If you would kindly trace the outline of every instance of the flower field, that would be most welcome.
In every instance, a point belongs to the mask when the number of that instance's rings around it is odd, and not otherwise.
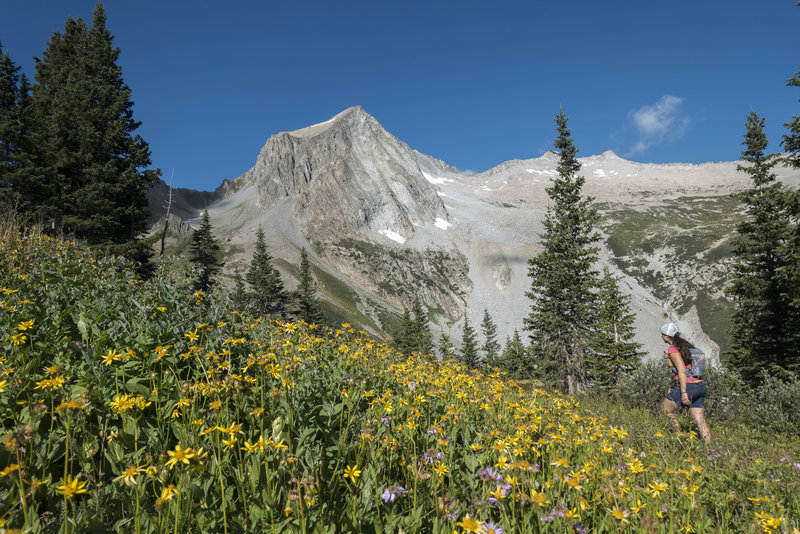
[[[789,532],[800,533],[800,457],[797,450],[760,456],[757,443],[706,446],[692,435],[672,436],[661,421],[616,426],[586,401],[515,384],[496,373],[469,372],[456,363],[418,355],[407,359],[346,323],[337,330],[246,316],[228,308],[224,299],[193,292],[185,274],[167,263],[149,281],[139,281],[121,260],[96,258],[89,249],[36,234],[6,234],[0,244],[0,415],[4,442],[0,446],[0,523],[7,532],[409,532]]]

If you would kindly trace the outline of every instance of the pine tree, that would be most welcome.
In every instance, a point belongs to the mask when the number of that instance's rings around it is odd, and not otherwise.
[[[599,284],[597,296],[597,318],[594,326],[595,336],[593,347],[594,354],[590,360],[589,373],[593,388],[608,389],[615,385],[620,376],[633,370],[643,354],[640,350],[641,345],[632,341],[634,337],[634,315],[630,310],[630,297],[621,292],[618,285],[619,280],[612,276],[608,268],[604,268]]]
[[[784,124],[788,131],[783,136],[781,144],[787,153],[786,162],[796,169],[800,168],[800,115],[794,115],[791,121]],[[788,85],[800,88],[800,71],[787,81]]]
[[[392,345],[394,349],[403,354],[410,355],[413,349],[413,342],[412,338],[413,334],[413,322],[410,311],[406,308],[404,308],[403,316],[401,318],[400,323],[392,339]]]
[[[200,229],[193,233],[190,248],[190,262],[196,264],[198,269],[198,277],[195,283],[195,288],[202,291],[207,292],[211,290],[216,282],[216,276],[223,264],[220,259],[220,248],[214,236],[207,209],[203,213]]]
[[[301,251],[301,260],[299,270],[299,284],[293,295],[298,308],[298,316],[309,324],[324,324],[324,315],[314,287],[314,283],[307,251],[304,247]]]
[[[737,226],[738,236],[734,243],[735,266],[733,278],[727,290],[734,299],[736,306],[731,321],[732,350],[729,361],[751,385],[757,383],[762,370],[778,374],[784,371],[800,371],[800,341],[798,309],[792,303],[791,284],[787,282],[785,274],[791,267],[791,258],[786,256],[786,246],[791,233],[791,222],[787,200],[789,195],[772,171],[777,162],[775,155],[764,155],[769,141],[763,131],[765,120],[752,111],[746,119],[746,132],[744,136],[742,158],[749,166],[741,165],[737,168],[751,176],[753,187],[739,195],[746,208],[745,218]]]
[[[9,204],[15,204],[20,200],[14,190],[14,185],[20,175],[26,167],[25,152],[29,150],[29,127],[27,117],[30,101],[30,85],[27,78],[19,66],[15,65],[8,53],[4,51],[0,42],[0,201]]]
[[[456,352],[449,335],[443,332],[440,334],[439,347],[439,354],[441,360],[446,360],[453,359]]]
[[[779,251],[787,260],[788,265],[782,275],[785,280],[788,293],[795,296],[791,303],[794,314],[800,309],[800,223],[800,191],[793,189],[788,192],[789,203],[789,211],[792,221],[789,238]],[[783,125],[788,129],[781,144],[787,153],[785,163],[795,169],[800,169],[800,115],[794,115],[791,121]],[[788,85],[800,88],[800,71],[788,80]]]
[[[432,354],[434,346],[432,336],[428,322],[427,314],[419,298],[415,298],[411,311],[412,317],[411,329],[409,337],[409,343],[411,347],[411,352],[418,352],[423,355]]]
[[[245,276],[245,280],[249,286],[248,299],[251,307],[257,314],[279,314],[284,312],[289,299],[284,287],[279,271],[274,267],[272,258],[267,249],[264,231],[260,227],[257,232],[255,250],[248,270]]]
[[[526,329],[530,331],[531,347],[540,369],[548,371],[546,378],[567,389],[570,394],[586,390],[589,352],[592,337],[591,326],[594,322],[594,293],[597,282],[597,274],[593,269],[597,257],[599,236],[593,228],[599,218],[590,198],[581,198],[581,192],[585,179],[578,175],[580,165],[564,112],[560,110],[555,120],[558,134],[554,144],[559,153],[558,175],[546,190],[551,200],[544,223],[545,231],[541,241],[542,252],[529,260],[529,273],[531,288],[527,295],[532,301],[531,312],[524,322]]]
[[[234,310],[239,311],[246,310],[248,302],[247,300],[246,289],[243,278],[240,271],[236,269],[233,276],[234,284],[229,295],[231,304]]]
[[[533,375],[532,365],[521,337],[519,331],[515,329],[513,337],[506,339],[505,346],[501,354],[499,364],[499,368],[509,374],[511,378],[518,379],[530,379]]]
[[[497,328],[492,319],[487,309],[484,309],[484,315],[481,325],[484,338],[484,343],[481,348],[487,367],[497,366],[500,353],[500,345],[497,339]]]
[[[98,2],[93,14],[92,27],[88,29],[81,19],[67,19],[63,33],[55,32],[41,58],[36,58],[36,82],[32,87],[31,110],[31,146],[26,157],[32,162],[26,174],[15,181],[14,187],[29,209],[45,221],[85,239],[90,243],[145,263],[151,255],[150,246],[139,238],[146,229],[147,207],[146,192],[158,178],[160,171],[145,169],[151,164],[148,144],[135,132],[141,124],[133,119],[133,104],[130,90],[123,81],[121,69],[117,62],[121,50],[112,44],[113,37],[107,28],[104,7]]]
[[[460,360],[469,368],[474,369],[478,367],[479,361],[478,347],[477,344],[476,333],[474,329],[471,325],[469,319],[465,314],[460,355]]]

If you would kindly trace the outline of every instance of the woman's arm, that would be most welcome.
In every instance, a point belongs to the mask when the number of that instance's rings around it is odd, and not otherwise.
[[[669,352],[668,355],[678,373],[678,378],[681,394],[681,402],[686,405],[691,405],[691,401],[688,396],[687,390],[686,369],[682,356],[679,352]]]

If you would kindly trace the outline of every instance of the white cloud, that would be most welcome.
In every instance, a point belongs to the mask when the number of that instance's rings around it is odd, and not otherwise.
[[[629,117],[637,131],[638,139],[628,153],[630,155],[643,152],[657,144],[675,141],[684,135],[689,125],[689,117],[681,113],[681,109],[684,99],[671,95],[663,95],[659,101],[652,105],[647,105],[629,112]]]

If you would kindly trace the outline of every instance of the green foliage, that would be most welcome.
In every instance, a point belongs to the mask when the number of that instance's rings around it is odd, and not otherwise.
[[[299,268],[299,284],[293,295],[295,303],[298,309],[298,314],[299,318],[311,324],[324,324],[324,316],[314,285],[314,280],[312,275],[307,251],[304,247],[301,252],[301,262]]]
[[[533,360],[530,356],[528,350],[525,346],[518,330],[515,329],[513,337],[507,339],[497,366],[511,377],[518,380],[525,380],[533,378],[536,374],[534,369]]]
[[[285,290],[280,273],[273,264],[273,259],[267,249],[264,232],[260,227],[257,233],[255,248],[249,268],[245,276],[246,281],[249,287],[248,296],[249,305],[257,314],[281,314],[285,312],[289,301],[289,296]]]
[[[149,261],[152,245],[140,239],[146,229],[147,207],[146,191],[156,181],[160,171],[147,169],[151,162],[148,144],[135,132],[141,124],[134,120],[131,92],[124,82],[117,60],[121,51],[112,44],[113,37],[107,28],[104,7],[98,3],[93,14],[92,26],[88,29],[81,19],[67,19],[63,32],[54,33],[41,57],[36,59],[36,82],[32,87],[29,121],[30,135],[23,158],[26,164],[13,175],[12,188],[24,208],[46,223],[85,239],[90,243],[142,263]]]
[[[213,234],[213,230],[208,213],[207,208],[203,213],[200,228],[192,234],[192,238],[190,248],[190,262],[196,265],[198,270],[197,278],[194,287],[200,291],[207,292],[216,284],[216,276],[222,267],[222,263],[220,259],[220,247]]]
[[[491,367],[497,366],[500,358],[500,345],[497,339],[497,328],[488,311],[488,309],[484,309],[484,313],[481,326],[484,339],[484,343],[481,348],[486,366]]]
[[[417,353],[425,355],[432,354],[434,348],[431,331],[428,322],[427,314],[420,300],[415,298],[411,311],[405,309],[399,328],[393,339],[393,347],[401,353],[407,355]]]
[[[592,347],[593,353],[588,365],[591,385],[600,389],[608,389],[614,386],[619,378],[633,369],[644,354],[641,350],[641,345],[632,341],[635,335],[634,324],[635,316],[630,310],[630,297],[621,292],[618,286],[619,280],[612,276],[606,267],[598,285],[596,320],[593,328],[595,333]]]
[[[440,359],[444,361],[454,359],[456,351],[448,334],[442,332],[440,335],[439,348],[438,346]]]
[[[800,435],[800,395],[800,379],[792,377],[784,379],[767,374],[762,379],[754,397],[754,401],[751,407],[753,414],[753,422],[760,428],[777,434]]]
[[[790,121],[784,124],[787,130],[782,139],[781,144],[787,154],[786,158],[786,162],[794,168],[800,168],[800,115],[794,115]],[[794,76],[787,81],[787,85],[800,88],[800,70]]]
[[[738,236],[733,251],[737,261],[731,283],[727,290],[737,304],[731,322],[730,330],[733,343],[729,361],[750,385],[758,383],[763,371],[771,373],[800,373],[800,309],[793,304],[792,281],[785,276],[791,271],[792,260],[797,260],[797,253],[788,251],[784,245],[797,230],[788,209],[789,194],[771,171],[777,162],[777,157],[764,154],[768,141],[763,131],[764,120],[752,111],[746,119],[747,132],[744,136],[742,159],[750,165],[737,167],[751,176],[753,187],[739,195],[746,208],[746,217],[737,227]]]
[[[15,65],[7,51],[4,52],[0,42],[0,202],[8,205],[18,203],[19,199],[12,188],[16,180],[16,176],[25,166],[24,156],[29,138],[29,127],[27,119],[29,108],[30,87],[26,76],[21,72],[21,68]]]
[[[689,435],[671,437],[661,419],[630,406],[633,401],[604,404],[610,395],[576,400],[537,389],[526,391],[511,382],[427,357],[406,358],[345,325],[335,330],[269,320],[227,310],[227,297],[220,294],[195,295],[188,273],[166,259],[146,282],[138,279],[128,262],[33,232],[9,239],[0,227],[0,404],[0,510],[5,528],[44,533],[107,531],[144,532],[429,532],[437,534],[499,526],[507,532],[577,531],[608,532],[617,530],[675,532],[688,525],[698,531],[750,532],[763,529],[764,521],[780,520],[787,533],[800,526],[797,440],[768,438],[752,429],[713,428],[718,440],[710,450]]]
[[[480,362],[479,358],[476,333],[474,329],[471,325],[468,317],[465,313],[462,333],[461,348],[459,352],[459,359],[467,368],[472,369],[477,368]]]
[[[564,112],[560,110],[555,119],[558,135],[553,143],[559,154],[558,175],[546,189],[551,201],[544,222],[545,232],[541,239],[542,252],[529,260],[529,273],[531,288],[527,295],[532,301],[531,311],[524,321],[525,327],[529,332],[539,369],[547,371],[546,379],[557,383],[571,394],[585,390],[588,380],[589,353],[596,306],[594,292],[597,282],[597,273],[593,270],[597,259],[599,234],[593,229],[599,218],[590,198],[582,198],[581,192],[585,179],[579,175],[580,165]]]

